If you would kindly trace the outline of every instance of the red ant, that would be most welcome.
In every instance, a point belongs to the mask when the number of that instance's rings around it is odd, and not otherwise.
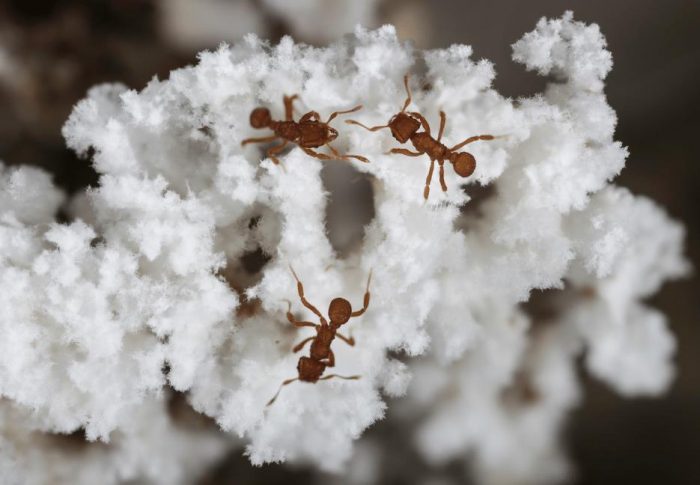
[[[338,132],[328,124],[339,115],[358,111],[363,106],[357,106],[349,110],[335,112],[331,114],[326,122],[320,121],[320,115],[315,111],[310,111],[302,116],[298,122],[293,120],[293,101],[298,98],[298,94],[293,96],[284,96],[283,101],[285,109],[285,121],[277,121],[272,119],[269,109],[262,107],[255,108],[250,115],[250,125],[256,129],[269,128],[273,130],[275,134],[271,136],[256,138],[250,138],[243,140],[241,144],[270,142],[282,138],[282,144],[268,149],[267,156],[276,164],[281,163],[275,155],[284,149],[288,143],[295,143],[310,156],[323,160],[332,160],[336,159],[349,161],[350,157],[369,164],[368,158],[357,155],[342,155],[329,143],[337,138]],[[335,157],[328,156],[311,149],[327,145]]]
[[[492,140],[497,137],[490,135],[483,135],[473,136],[450,148],[441,143],[446,121],[446,114],[440,110],[440,125],[438,138],[434,139],[431,135],[430,127],[426,119],[418,112],[405,112],[412,99],[408,83],[408,73],[404,78],[404,83],[407,94],[402,110],[391,118],[387,125],[368,127],[354,120],[347,120],[346,123],[357,125],[370,131],[375,131],[388,127],[395,139],[403,144],[410,140],[417,151],[413,152],[407,149],[397,148],[392,149],[387,153],[400,154],[415,157],[425,154],[429,155],[431,162],[426,180],[423,198],[428,199],[435,161],[439,164],[440,183],[443,191],[447,190],[444,175],[444,161],[448,160],[452,165],[455,172],[462,177],[468,177],[473,173],[476,167],[476,161],[474,156],[467,152],[457,152],[461,147],[478,140]],[[425,131],[419,132],[421,125]]]
[[[297,283],[298,294],[303,305],[314,313],[320,320],[320,325],[305,321],[297,321],[291,311],[291,302],[288,302],[287,320],[297,328],[314,327],[316,331],[316,335],[303,340],[292,349],[295,354],[311,341],[309,357],[301,356],[297,364],[298,377],[283,381],[278,391],[267,404],[268,407],[276,400],[283,387],[297,380],[312,383],[322,380],[337,378],[349,380],[357,380],[361,376],[343,376],[332,374],[322,377],[321,376],[327,367],[335,367],[335,356],[330,346],[336,336],[352,347],[356,341],[351,337],[346,337],[336,331],[343,325],[348,322],[351,317],[359,317],[367,310],[370,300],[370,293],[369,288],[372,274],[370,270],[367,282],[363,308],[353,312],[349,301],[340,297],[333,299],[329,305],[328,314],[330,322],[322,315],[318,309],[305,299],[303,286],[292,267],[289,267]]]

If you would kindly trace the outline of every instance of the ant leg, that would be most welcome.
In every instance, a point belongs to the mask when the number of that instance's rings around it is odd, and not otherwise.
[[[458,144],[451,148],[450,147],[450,151],[458,150],[464,146],[471,143],[479,140],[483,140],[487,141],[494,140],[496,137],[492,135],[479,135],[477,136],[473,136]]]
[[[253,138],[244,139],[241,143],[242,146],[245,146],[246,144],[253,143],[262,143],[266,142],[273,141],[278,138],[276,135],[272,135],[272,136]]]
[[[325,365],[328,367],[334,367],[335,365],[335,357],[333,351],[329,349],[329,353],[327,358],[327,362],[325,362]]]
[[[320,121],[320,116],[318,112],[314,111],[310,111],[302,116],[299,121],[299,123],[311,121]]]
[[[362,315],[367,309],[369,305],[370,301],[370,291],[369,291],[371,280],[372,274],[372,270],[370,270],[368,277],[366,289],[364,296],[364,304],[362,309],[351,313],[351,317],[356,317]]]
[[[370,162],[367,158],[362,156],[349,154],[343,155],[342,155],[332,146],[331,146],[330,143],[326,144],[333,154],[339,158],[339,159],[349,161],[346,159],[351,158],[353,158],[358,160],[364,163],[370,163]]]
[[[347,154],[342,157],[344,158],[350,158],[355,159],[361,162],[366,163],[371,163],[370,160],[365,157],[357,155]]]
[[[407,108],[411,102],[412,98],[411,92],[408,84],[409,76],[407,73],[404,77],[404,84],[407,95],[407,97],[405,101],[402,109],[401,112],[404,112]]]
[[[303,348],[306,343],[315,339],[315,336],[313,336],[306,339],[305,339],[295,346],[294,346],[292,350],[294,354],[295,353],[299,351]]]
[[[298,376],[297,378],[289,379],[283,381],[275,395],[273,397],[266,405],[266,407],[272,405],[275,401],[277,398],[283,387],[299,379]]]
[[[328,380],[334,378],[338,378],[348,380],[357,380],[361,378],[362,377],[358,375],[350,376],[342,376],[334,374],[332,374],[320,378],[319,380]]]
[[[303,286],[291,265],[289,267],[294,277],[297,282],[297,287],[299,296],[302,304],[310,310],[320,318],[322,322],[326,321],[325,319],[318,309],[305,299]],[[316,327],[316,325],[313,326]]]
[[[326,122],[326,124],[330,123],[333,119],[339,115],[344,114],[355,112],[361,109],[363,105],[359,105],[349,110],[333,112],[332,114],[331,114]]]
[[[431,133],[430,127],[428,122],[420,113],[416,112],[410,112],[410,116],[411,115],[419,119],[424,130],[429,136]]]
[[[440,123],[439,132],[438,136],[437,141],[440,142],[443,135],[446,122],[446,114],[441,109],[440,114]]]
[[[327,161],[336,159],[344,161],[349,161],[348,158],[354,158],[359,160],[365,163],[370,163],[369,160],[364,157],[357,155],[341,155],[336,150],[332,150],[336,156],[335,158],[325,154],[317,152],[311,149],[307,148],[301,147],[304,152],[310,156],[318,159]]]
[[[311,322],[302,321],[296,320],[291,311],[291,302],[287,299],[288,305],[287,318],[289,322],[293,325],[298,328],[309,327],[317,328],[319,326]]]
[[[288,143],[288,141],[284,140],[282,144],[275,147],[270,148],[267,152],[267,157],[271,159],[276,165],[280,165],[280,160],[273,154],[276,154],[283,150]]]
[[[336,336],[342,340],[346,343],[351,346],[353,346],[355,345],[355,341],[353,337],[346,337],[339,333],[336,333]]]
[[[328,155],[316,152],[314,150],[307,148],[301,147],[304,152],[308,155],[315,158],[322,160],[334,160],[334,158],[329,156]]]
[[[441,160],[437,163],[439,163],[439,178],[441,187],[443,192],[447,192],[447,187],[445,181],[445,179],[444,160]]]
[[[416,157],[422,155],[422,153],[418,152],[413,152],[409,150],[401,148],[395,148],[393,149],[392,149],[388,152],[385,154],[401,154],[407,156]]]
[[[345,123],[359,126],[367,130],[372,132],[377,131],[384,128],[388,128],[389,127],[388,123],[387,125],[382,125],[371,127],[369,127],[361,123],[354,120],[346,120]]]
[[[336,149],[329,143],[326,144],[326,145],[334,155],[340,159],[344,158],[344,156],[339,153],[337,149]]]
[[[435,160],[431,158],[431,162],[428,174],[426,180],[424,191],[424,199],[427,200],[429,195],[430,189],[430,184],[431,182],[434,169]]]
[[[293,121],[293,101],[300,97],[296,94],[291,96],[284,96],[283,101],[285,109],[285,121]]]

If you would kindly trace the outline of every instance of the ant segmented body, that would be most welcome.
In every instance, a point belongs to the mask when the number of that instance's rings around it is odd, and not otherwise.
[[[412,99],[408,83],[408,75],[404,75],[404,81],[407,97],[401,111],[392,117],[386,125],[368,127],[354,120],[347,120],[346,123],[357,125],[370,131],[375,131],[388,127],[395,139],[403,144],[410,141],[416,150],[415,152],[401,148],[393,148],[389,153],[415,157],[427,154],[431,161],[424,189],[424,199],[428,199],[435,163],[439,163],[439,174],[442,191],[447,191],[444,174],[444,161],[449,161],[452,165],[455,172],[462,177],[468,177],[473,173],[476,167],[475,157],[470,153],[457,151],[466,145],[479,140],[492,140],[497,137],[490,135],[481,135],[473,136],[452,147],[448,147],[441,143],[446,121],[446,114],[440,110],[440,125],[437,139],[432,137],[429,123],[419,112],[405,112]],[[424,131],[418,131],[422,127]]]
[[[271,148],[267,151],[267,156],[276,164],[281,163],[275,155],[282,151],[288,143],[296,143],[307,155],[323,160],[333,160],[337,159],[347,161],[352,158],[369,164],[368,158],[357,155],[341,155],[330,143],[337,138],[338,132],[328,124],[339,115],[358,111],[363,106],[357,106],[349,110],[335,112],[331,114],[326,122],[320,121],[320,115],[315,111],[311,111],[305,114],[296,122],[293,118],[293,101],[298,98],[298,94],[293,96],[284,96],[283,101],[285,109],[285,121],[278,121],[272,119],[269,109],[262,107],[255,108],[250,114],[250,123],[252,127],[260,129],[267,128],[273,130],[274,135],[265,137],[244,139],[241,144],[270,142],[282,138],[282,144]],[[326,145],[335,156],[324,155],[312,149]]]
[[[351,337],[345,337],[337,331],[341,326],[348,322],[350,318],[360,316],[367,310],[370,300],[369,288],[371,280],[372,272],[369,273],[366,290],[362,309],[353,312],[349,301],[340,297],[332,299],[328,311],[328,320],[322,315],[318,309],[305,298],[303,286],[292,267],[289,267],[297,283],[298,294],[303,305],[314,313],[320,319],[320,324],[304,321],[297,321],[291,311],[291,301],[287,313],[287,318],[296,328],[313,327],[316,331],[316,335],[304,339],[292,349],[294,353],[300,351],[307,343],[311,342],[309,357],[304,356],[300,357],[297,367],[298,377],[283,381],[278,391],[267,404],[268,407],[275,401],[283,387],[297,380],[311,383],[336,378],[351,380],[358,380],[361,376],[343,376],[332,374],[321,377],[326,368],[335,366],[335,356],[330,346],[336,336],[349,345],[354,346],[356,341]]]

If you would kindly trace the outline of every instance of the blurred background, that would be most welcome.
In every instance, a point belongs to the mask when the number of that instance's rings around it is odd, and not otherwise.
[[[393,22],[403,39],[412,39],[418,48],[437,48],[458,42],[473,45],[474,57],[493,60],[497,73],[495,87],[505,96],[518,97],[541,91],[545,81],[510,60],[510,45],[533,28],[540,16],[558,17],[567,9],[574,10],[576,20],[599,23],[614,56],[614,68],[608,79],[606,93],[619,118],[617,138],[630,148],[630,158],[617,183],[655,200],[687,227],[687,253],[696,268],[700,268],[700,116],[700,2],[693,0],[575,1],[545,0],[241,0],[0,0],[0,159],[7,164],[30,164],[46,168],[69,194],[97,182],[90,165],[65,148],[60,130],[72,107],[96,83],[117,81],[139,90],[154,76],[165,78],[170,70],[195,62],[198,50],[215,48],[221,41],[232,42],[249,31],[275,41],[287,34],[311,44],[323,44],[353,29],[356,22],[371,27]],[[678,376],[669,394],[657,399],[624,400],[580,371],[585,387],[583,405],[576,410],[566,430],[566,442],[578,472],[572,484],[700,484],[700,279],[693,277],[665,286],[650,303],[667,314],[678,340]],[[309,483],[320,480],[310,470],[273,466],[255,470],[236,451],[201,483]],[[397,462],[395,467],[383,467],[382,483],[410,483],[415,474]],[[436,483],[464,482],[462,465],[452,464],[429,475],[438,477]],[[401,450],[401,430],[383,422],[370,430],[367,436],[391,434]],[[333,195],[328,211],[343,211],[343,194],[328,177],[327,186]],[[407,448],[402,461],[421,468],[420,458]],[[325,483],[337,481],[326,476]]]

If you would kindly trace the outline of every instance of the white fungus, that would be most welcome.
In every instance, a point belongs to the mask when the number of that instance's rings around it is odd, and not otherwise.
[[[555,80],[542,95],[516,101],[502,97],[490,86],[496,71],[489,61],[474,61],[468,45],[421,53],[398,39],[391,25],[372,31],[360,29],[325,48],[310,48],[286,38],[273,47],[251,34],[237,44],[201,54],[198,65],[174,71],[167,80],[153,80],[140,93],[119,85],[97,86],[76,106],[63,131],[69,146],[81,155],[90,154],[100,182],[70,206],[79,218],[65,224],[52,220],[64,197],[38,168],[0,170],[0,396],[0,468],[11,483],[43,483],[73,468],[72,483],[107,483],[135,479],[166,483],[186,482],[224,451],[230,438],[175,427],[164,404],[171,388],[184,394],[194,410],[214,419],[222,430],[240,438],[252,463],[305,462],[332,473],[342,471],[364,431],[385,415],[385,395],[406,401],[406,426],[415,425],[415,445],[432,463],[469,455],[481,483],[542,483],[564,479],[568,469],[558,436],[567,413],[580,399],[574,361],[585,350],[587,369],[624,395],[659,394],[672,379],[674,342],[663,316],[640,302],[668,279],[682,276],[689,268],[682,255],[683,229],[652,202],[609,184],[623,167],[628,151],[613,138],[616,118],[602,91],[612,63],[599,28],[576,22],[568,12],[559,20],[544,20],[513,46],[515,60]],[[414,99],[408,110],[422,112],[436,133],[441,109],[448,115],[443,141],[449,147],[475,134],[500,136],[464,147],[477,158],[476,172],[462,179],[446,164],[447,192],[441,191],[436,174],[428,202],[422,197],[429,160],[385,153],[398,145],[387,129],[372,133],[335,119],[338,151],[366,156],[371,162],[320,162],[294,146],[275,166],[257,145],[240,146],[243,139],[267,134],[248,125],[251,109],[264,104],[281,120],[283,95],[298,93],[297,113],[316,110],[324,120],[331,112],[364,105],[352,118],[369,125],[385,124],[403,106],[405,73],[410,73]],[[369,310],[340,329],[358,342],[353,348],[335,339],[336,374],[362,378],[289,384],[271,407],[265,407],[284,379],[295,377],[298,356],[289,349],[312,331],[294,329],[285,318],[288,304],[302,321],[316,318],[300,304],[290,263],[304,284],[307,298],[324,313],[331,298],[345,296],[359,310],[369,271],[373,272]],[[319,176],[324,163],[349,163],[372,180],[375,216],[366,228],[362,245],[341,260],[325,233],[326,192]],[[520,308],[534,290],[560,290],[565,301],[558,316],[543,326]],[[65,457],[46,444],[52,435],[83,430],[86,437],[110,445],[90,444],[80,457]],[[241,259],[259,248],[271,258],[256,275],[246,274]],[[480,184],[493,191],[475,212],[460,212]],[[35,460],[21,453],[28,446]]]

